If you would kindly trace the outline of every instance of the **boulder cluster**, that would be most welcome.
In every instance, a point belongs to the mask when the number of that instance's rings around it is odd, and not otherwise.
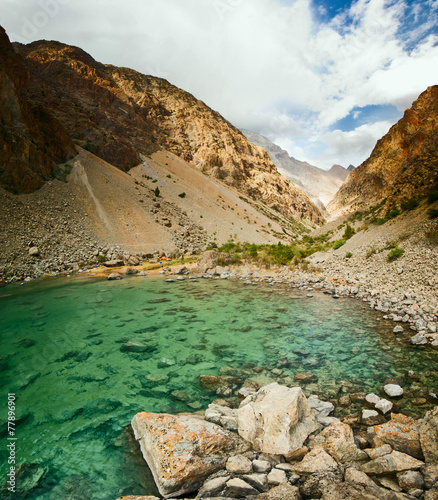
[[[265,500],[311,499],[336,500],[345,499],[432,500],[438,498],[438,406],[426,413],[423,419],[416,420],[401,414],[392,414],[389,421],[379,425],[369,426],[366,431],[356,435],[347,423],[327,416],[331,409],[322,402],[316,406],[307,399],[299,387],[290,388],[274,383],[249,392],[237,408],[231,408],[220,401],[210,404],[204,414],[178,415],[139,413],[132,419],[132,428],[161,495],[165,498],[183,497],[186,493],[201,499],[238,498]],[[154,500],[151,496],[130,496],[123,500]]]

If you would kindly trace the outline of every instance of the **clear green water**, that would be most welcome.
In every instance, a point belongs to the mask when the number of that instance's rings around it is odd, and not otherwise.
[[[38,464],[27,477],[31,484],[37,473],[46,472],[35,488],[23,498],[60,499],[114,499],[123,494],[154,494],[155,490],[135,443],[126,427],[137,411],[176,412],[204,408],[216,397],[200,386],[198,375],[223,373],[226,366],[236,369],[240,375],[265,382],[277,380],[270,372],[281,358],[287,358],[291,364],[282,374],[292,378],[296,372],[310,372],[318,376],[318,384],[309,386],[306,393],[318,392],[321,397],[334,397],[345,392],[372,391],[380,394],[384,379],[404,376],[407,369],[425,374],[416,384],[424,390],[437,388],[437,353],[426,349],[412,349],[399,342],[392,333],[393,324],[378,321],[377,315],[361,302],[349,299],[336,300],[319,292],[311,299],[285,285],[245,286],[239,282],[202,280],[167,283],[161,278],[134,277],[119,281],[73,278],[53,279],[0,290],[1,346],[0,417],[3,424],[6,417],[8,393],[16,393],[17,415],[21,420],[17,428],[17,463]],[[5,428],[2,424],[0,483],[6,478],[8,453]],[[127,341],[138,341],[148,346],[148,352],[136,353],[123,352],[121,348]],[[161,384],[151,383],[149,374],[164,376]],[[265,367],[260,374],[251,370],[254,365]]]

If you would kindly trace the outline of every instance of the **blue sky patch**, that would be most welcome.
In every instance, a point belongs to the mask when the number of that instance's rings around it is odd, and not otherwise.
[[[396,107],[390,104],[385,105],[370,105],[363,107],[354,107],[349,114],[349,115],[332,125],[331,130],[340,130],[346,132],[350,131],[364,124],[369,123],[389,120],[395,122],[399,120],[402,117],[403,113],[399,111]]]

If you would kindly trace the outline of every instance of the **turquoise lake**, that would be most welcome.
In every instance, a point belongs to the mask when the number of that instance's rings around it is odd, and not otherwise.
[[[0,407],[1,429],[0,468],[1,498],[9,499],[4,489],[9,457],[6,423],[8,394],[15,394],[17,424],[16,431],[16,464],[25,464],[17,478],[18,493],[10,498],[70,499],[95,499],[114,500],[121,495],[157,493],[128,426],[137,411],[178,412],[204,409],[217,396],[206,391],[199,383],[199,375],[236,373],[243,378],[251,378],[263,383],[274,381],[290,383],[297,372],[310,372],[318,377],[318,382],[303,387],[307,395],[316,393],[323,399],[354,392],[374,392],[380,396],[386,379],[399,377],[407,395],[438,390],[437,352],[423,347],[413,348],[396,338],[392,331],[394,324],[383,320],[360,300],[333,298],[315,290],[313,299],[286,284],[246,286],[242,283],[223,280],[188,280],[168,284],[163,277],[132,277],[115,281],[79,277],[55,278],[0,289]],[[408,396],[395,408],[413,416],[422,416],[429,406],[418,408],[410,404]],[[127,352],[123,346],[132,341],[148,346],[146,352]],[[281,358],[288,360],[280,375],[271,373]],[[407,369],[422,374],[420,380],[409,380],[405,377]]]

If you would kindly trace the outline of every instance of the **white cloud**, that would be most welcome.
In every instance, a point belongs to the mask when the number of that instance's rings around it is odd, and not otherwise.
[[[329,23],[317,24],[313,9],[318,10],[310,0],[127,0],[121,5],[117,0],[38,0],[0,0],[3,27],[21,42],[45,38],[80,46],[99,61],[131,67],[145,73],[160,76],[193,94],[221,113],[237,126],[254,129],[282,142],[293,156],[327,167],[330,160],[334,163],[353,162],[370,152],[381,125],[370,123],[351,132],[330,131],[337,121],[349,115],[353,108],[376,104],[392,104],[403,110],[429,85],[437,83],[438,52],[437,39],[431,34],[437,18],[437,0],[424,0],[412,6],[402,1],[386,0],[358,0]],[[402,26],[409,12],[411,16],[409,27]],[[328,11],[319,6],[319,17]],[[414,26],[415,19],[422,23]]]

